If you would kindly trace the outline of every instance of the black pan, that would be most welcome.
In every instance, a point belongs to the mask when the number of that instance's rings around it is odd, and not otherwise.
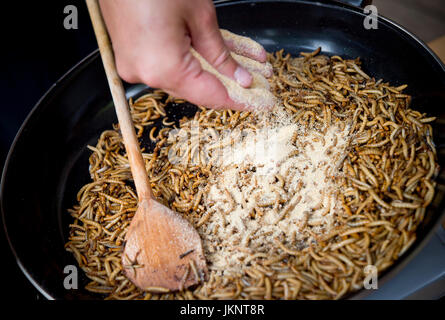
[[[87,282],[79,268],[79,290],[65,290],[63,284],[65,265],[77,265],[72,255],[64,250],[70,219],[67,209],[75,204],[75,194],[80,187],[89,181],[87,144],[95,144],[101,132],[117,122],[102,64],[98,52],[93,52],[58,81],[37,104],[22,126],[9,153],[3,173],[1,187],[1,208],[9,242],[20,267],[28,278],[44,296],[50,299],[90,299],[99,297],[84,290],[83,285]],[[256,1],[244,1],[217,4],[217,12],[220,26],[236,33],[247,35],[262,43],[269,52],[283,48],[288,52],[297,54],[301,51],[312,51],[321,45],[323,54],[344,56],[349,58],[361,57],[366,73],[390,82],[394,85],[409,84],[407,92],[413,96],[413,107],[438,117],[439,121],[434,124],[435,140],[438,148],[440,166],[445,168],[443,150],[445,134],[445,69],[439,60],[421,41],[398,25],[384,18],[379,18],[378,30],[366,30],[363,26],[364,15],[362,9],[330,1],[298,1],[288,2]],[[414,245],[390,268],[380,278],[379,285],[388,280],[402,268],[418,253],[432,234],[443,213],[444,193],[441,187],[418,230],[418,238]],[[178,119],[184,115],[192,115],[196,109],[189,104],[169,109],[170,116]],[[126,85],[128,96],[138,96],[147,88],[141,85]],[[356,298],[364,297],[369,291],[363,290],[349,297]],[[443,168],[437,181],[442,184]]]

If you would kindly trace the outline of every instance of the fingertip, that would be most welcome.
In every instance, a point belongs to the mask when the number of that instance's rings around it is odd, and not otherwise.
[[[261,45],[261,50],[259,50],[257,58],[259,62],[265,63],[267,60],[267,53],[265,49]]]
[[[273,69],[272,65],[268,62],[266,62],[265,65],[265,77],[268,78],[272,77],[273,73]]]
[[[234,77],[237,82],[243,87],[247,88],[250,87],[253,81],[253,76],[245,69],[239,65],[238,65],[234,73]]]
[[[238,35],[224,29],[220,29],[221,34],[228,48],[232,51],[236,53],[250,58],[263,63],[267,61],[267,53],[263,46],[259,43],[252,39],[248,37]]]
[[[230,110],[245,112],[245,111],[252,112],[258,112],[262,111],[271,112],[274,107],[274,105],[265,105],[260,107],[243,103],[237,102],[232,99],[228,97],[226,105],[222,108],[217,108],[220,109],[232,109]]]

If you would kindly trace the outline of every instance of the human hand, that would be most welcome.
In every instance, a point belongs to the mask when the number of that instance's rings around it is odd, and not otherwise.
[[[210,0],[142,0],[101,0],[100,5],[113,45],[118,73],[126,81],[132,83],[144,83],[152,87],[161,88],[173,96],[183,98],[193,103],[213,108],[227,108],[239,110],[246,110],[249,106],[232,100],[225,87],[216,76],[204,70],[199,62],[192,54],[190,48],[194,49],[221,74],[236,81],[241,86],[247,88],[252,84],[252,76],[246,69],[258,72],[267,77],[272,75],[272,68],[265,63],[267,54],[262,46],[252,40],[219,30],[214,7]],[[242,57],[235,55],[236,61],[232,56],[234,52]]]

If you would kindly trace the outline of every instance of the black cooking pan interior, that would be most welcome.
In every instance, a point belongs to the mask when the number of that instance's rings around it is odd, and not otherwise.
[[[75,202],[76,193],[82,185],[89,182],[87,144],[94,145],[103,130],[110,129],[112,124],[117,122],[100,57],[96,51],[71,70],[39,101],[23,125],[12,146],[3,173],[1,188],[1,206],[4,222],[9,240],[20,267],[26,275],[47,298],[62,299],[96,299],[98,295],[87,292],[83,288],[87,281],[79,268],[79,288],[75,290],[66,290],[63,285],[65,265],[77,265],[72,255],[64,250],[71,219],[67,211]],[[301,51],[310,51],[322,46],[322,54],[337,55],[349,58],[361,57],[365,71],[372,76],[390,81],[394,85],[409,84],[407,92],[413,96],[412,107],[439,118],[434,127],[440,166],[445,169],[443,152],[445,113],[445,68],[426,46],[405,30],[386,19],[380,18],[377,30],[366,30],[363,26],[364,15],[360,9],[328,1],[308,2],[304,1],[282,2],[270,2],[244,1],[219,4],[217,10],[220,26],[236,33],[247,35],[262,43],[269,52],[283,48],[296,56]],[[379,285],[396,273],[421,249],[441,216],[444,205],[443,191],[439,187],[437,195],[418,231],[418,241],[380,279]],[[188,104],[167,109],[171,117],[178,119],[185,115],[192,115],[196,109]],[[144,86],[126,84],[128,96],[137,96],[148,89]],[[367,292],[362,291],[350,297],[357,298],[365,296]],[[442,169],[437,182],[442,183]]]

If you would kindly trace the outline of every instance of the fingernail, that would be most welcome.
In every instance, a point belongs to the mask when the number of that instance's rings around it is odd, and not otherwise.
[[[242,86],[245,87],[249,87],[251,84],[253,80],[252,76],[248,71],[243,68],[239,66],[238,66],[234,73],[235,80]]]
[[[267,62],[266,61],[265,68],[265,77],[268,78],[272,76],[273,74],[273,68],[271,64]]]

